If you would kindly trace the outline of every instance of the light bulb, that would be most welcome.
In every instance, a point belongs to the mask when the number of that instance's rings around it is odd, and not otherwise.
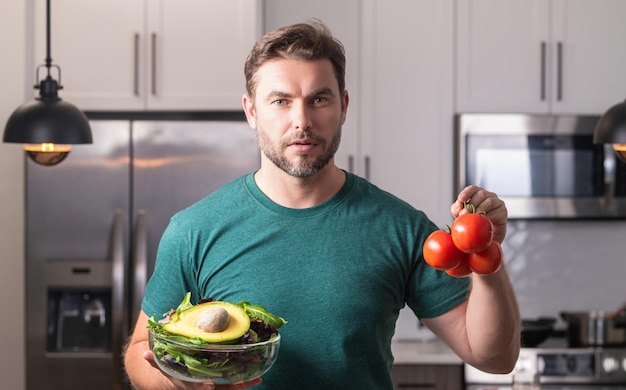
[[[24,149],[31,160],[40,165],[51,166],[58,164],[65,159],[71,150],[71,145],[48,143],[42,143],[40,144],[25,144]]]
[[[626,144],[613,144],[613,148],[619,159],[625,162],[626,162]]]

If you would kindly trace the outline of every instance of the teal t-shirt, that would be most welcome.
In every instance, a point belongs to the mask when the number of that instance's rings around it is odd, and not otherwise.
[[[282,337],[278,359],[273,368],[265,375],[259,389],[359,389],[392,389],[391,368],[393,361],[390,345],[399,311],[407,303],[419,317],[434,317],[451,309],[466,299],[469,291],[469,280],[453,278],[426,265],[422,257],[422,246],[427,235],[437,227],[420,211],[359,177],[346,172],[346,183],[333,198],[315,207],[303,209],[289,209],[273,203],[257,188],[252,174],[240,177],[173,217],[160,242],[154,272],[147,286],[142,308],[147,315],[158,317],[178,305],[188,290],[192,293],[192,302],[204,297],[233,302],[244,300],[266,307],[269,311],[285,318],[289,322],[279,330]]]

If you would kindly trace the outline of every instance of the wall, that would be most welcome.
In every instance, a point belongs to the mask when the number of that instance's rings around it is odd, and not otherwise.
[[[21,389],[25,387],[24,346],[24,269],[23,262],[24,252],[23,235],[24,223],[23,200],[23,151],[19,145],[0,144],[0,217],[0,262],[2,270],[0,274],[0,306],[3,312],[2,329],[0,340],[4,356],[0,365],[0,376],[3,389]],[[4,34],[0,34],[0,52],[2,56],[0,63],[0,120],[2,130],[11,112],[25,101],[24,78],[25,60],[26,2],[22,0],[3,0],[0,4],[0,21]]]
[[[593,310],[614,311],[626,301],[626,221],[553,221],[533,222],[516,221],[510,223],[505,248],[508,268],[517,293],[522,314],[527,317],[548,316],[558,316],[561,311],[586,311]]]

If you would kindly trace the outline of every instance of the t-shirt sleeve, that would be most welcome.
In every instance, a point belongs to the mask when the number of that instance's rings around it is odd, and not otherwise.
[[[443,271],[437,270],[424,263],[417,266],[410,279],[410,285],[409,294],[407,298],[407,304],[419,318],[430,318],[438,316],[448,311],[457,306],[467,299],[469,295],[470,285],[470,278],[455,278],[448,275]]]
[[[419,318],[430,318],[438,316],[448,311],[457,306],[467,299],[469,295],[470,285],[471,278],[456,278],[448,275],[443,271],[435,269],[426,264],[423,258],[422,248],[426,238],[431,232],[437,229],[435,225],[427,219],[423,219],[421,229],[421,238],[418,242],[418,247],[415,252],[417,257],[412,271],[409,278],[406,300],[407,304]]]
[[[187,292],[192,292],[192,299],[198,299],[198,294],[196,284],[192,282],[195,273],[190,257],[189,240],[185,231],[173,217],[161,238],[157,252],[154,272],[148,281],[142,303],[142,310],[149,316],[155,315],[157,319],[170,310],[177,307]]]

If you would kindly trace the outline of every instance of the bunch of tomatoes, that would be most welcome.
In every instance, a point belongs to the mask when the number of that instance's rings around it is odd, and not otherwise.
[[[448,229],[435,231],[428,236],[423,246],[423,255],[427,264],[434,268],[445,271],[448,275],[459,278],[467,277],[473,272],[482,275],[487,275],[498,271],[502,265],[503,259],[503,252],[500,244],[493,239],[493,224],[483,213],[477,212],[474,206],[467,202],[463,204],[467,213],[457,217]]]

